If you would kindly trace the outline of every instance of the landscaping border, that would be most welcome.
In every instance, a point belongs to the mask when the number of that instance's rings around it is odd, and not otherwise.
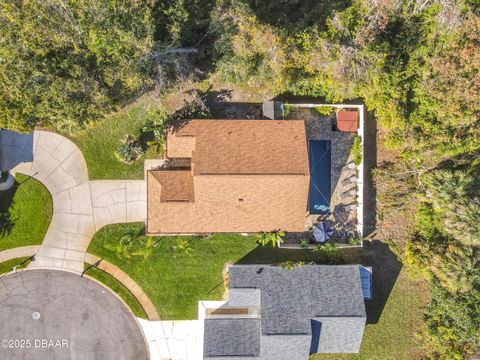
[[[84,261],[86,263],[96,267],[101,270],[107,273],[116,279],[124,285],[132,294],[138,301],[143,308],[149,320],[160,320],[158,313],[153,303],[137,283],[124,272],[120,269],[111,263],[95,255],[88,253],[86,253]]]

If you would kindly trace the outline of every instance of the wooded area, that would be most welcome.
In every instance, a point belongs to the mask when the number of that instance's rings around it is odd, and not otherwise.
[[[408,202],[415,210],[415,228],[410,232],[408,241],[399,240],[405,263],[418,273],[428,278],[432,288],[432,302],[426,312],[428,357],[443,359],[463,359],[480,352],[480,4],[479,0],[285,0],[191,0],[81,0],[3,0],[0,5],[0,128],[27,131],[38,125],[72,133],[100,120],[104,115],[122,107],[150,90],[166,91],[186,79],[214,79],[259,93],[267,100],[275,96],[306,96],[329,102],[338,102],[361,99],[375,116],[386,133],[384,145],[397,154],[394,162],[383,162],[375,172],[376,183],[384,186],[377,205],[382,212],[397,211]]]

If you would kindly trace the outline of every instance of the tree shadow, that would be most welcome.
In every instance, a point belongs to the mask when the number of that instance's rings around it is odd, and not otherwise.
[[[376,324],[379,320],[390,294],[402,268],[402,264],[395,253],[391,249],[389,245],[377,240],[370,242],[365,242],[363,250],[360,256],[360,264],[372,267],[373,300],[366,301],[367,324]]]
[[[359,264],[372,268],[373,300],[366,300],[367,324],[373,324],[378,323],[390,294],[402,268],[402,264],[395,253],[391,249],[389,245],[380,241],[377,240],[365,242],[363,248],[350,248],[338,249],[332,262],[332,254],[327,255],[320,253],[315,253],[310,250],[306,250],[279,248],[273,248],[270,246],[258,246],[250,252],[238,260],[235,264],[239,265],[254,264],[280,264],[289,261],[295,263],[301,262],[332,265],[351,264]]]
[[[209,90],[208,90],[202,94],[202,98],[205,104],[209,109],[213,118],[224,119],[262,119],[262,103],[244,102],[239,102],[231,101],[232,94],[232,90],[223,89],[216,91]]]
[[[377,121],[373,113],[366,111],[365,116],[364,139],[364,236],[374,235],[376,227],[376,189],[373,176],[373,169],[376,168],[377,160]]]
[[[326,21],[334,12],[343,10],[350,6],[352,2],[349,0],[291,0],[284,1],[272,0],[243,0],[244,3],[248,4],[260,21],[267,24],[289,31],[294,31],[303,30],[309,27],[316,26],[323,30]]]
[[[12,231],[15,224],[16,219],[13,218],[11,212],[13,206],[15,205],[13,200],[19,184],[17,182],[8,190],[4,191],[0,191],[0,238],[8,236]]]

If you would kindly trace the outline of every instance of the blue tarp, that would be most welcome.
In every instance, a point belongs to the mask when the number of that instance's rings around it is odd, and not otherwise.
[[[331,186],[331,140],[311,140],[309,143],[309,153],[310,175],[309,208],[309,212],[313,214],[326,214],[330,212]]]

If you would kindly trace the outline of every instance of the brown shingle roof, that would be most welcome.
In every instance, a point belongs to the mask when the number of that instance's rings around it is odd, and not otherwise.
[[[282,121],[262,120],[193,120],[181,129],[169,133],[167,143],[169,154],[181,154],[183,158],[190,153],[192,157],[192,172],[188,174],[165,174],[179,172],[168,170],[148,172],[148,209],[147,232],[151,234],[180,233],[247,232],[269,231],[280,229],[287,231],[303,231],[307,205],[309,182],[309,171],[305,127],[303,121],[286,120]],[[191,202],[165,201],[165,199],[183,199],[192,197]],[[190,145],[182,141],[181,137],[188,137]],[[189,181],[188,185],[178,185],[182,181]],[[169,149],[178,144],[180,149]]]
[[[223,232],[249,232],[270,231],[280,229],[287,231],[303,231],[306,213],[309,184],[309,177],[301,175],[206,175],[202,176],[194,176],[195,202],[161,202],[156,192],[152,192],[152,177],[148,176],[148,214],[147,229],[148,233],[200,233]]]
[[[179,152],[169,148],[177,145],[183,141],[182,150],[185,143],[194,137],[195,141],[193,157],[194,169],[194,174],[309,174],[308,161],[304,161],[307,155],[305,128],[304,121],[300,120],[277,121],[267,120],[192,120],[176,132],[170,132],[168,139],[169,156]],[[182,151],[184,156],[188,151]]]
[[[153,191],[160,195],[160,202],[177,201],[194,201],[194,192],[193,177],[190,170],[154,170],[148,172],[149,180],[149,190]]]

